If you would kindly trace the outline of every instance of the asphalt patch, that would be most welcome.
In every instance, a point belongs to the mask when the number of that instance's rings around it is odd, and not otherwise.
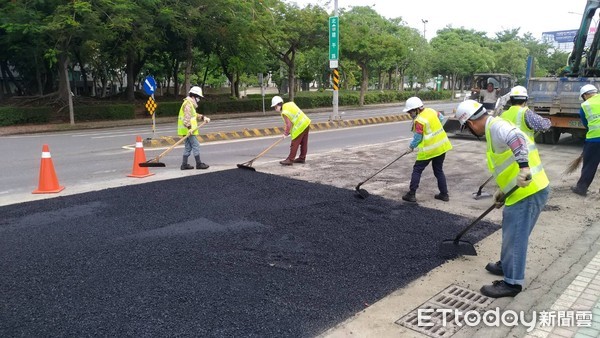
[[[284,336],[307,337],[317,335],[446,261],[437,252],[443,239],[452,238],[473,220],[436,210],[389,200],[373,195],[363,200],[352,197],[355,191],[256,172],[235,169],[0,207],[0,291],[0,336],[243,336],[247,337]],[[482,222],[463,238],[474,243],[498,229],[498,225]]]

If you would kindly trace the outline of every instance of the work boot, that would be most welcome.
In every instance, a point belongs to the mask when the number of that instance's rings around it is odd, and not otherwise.
[[[501,261],[499,261],[495,263],[488,263],[485,268],[487,271],[495,275],[502,276],[504,276],[503,270],[501,265]]]
[[[484,285],[480,290],[483,295],[493,298],[511,297],[515,296],[522,291],[522,286],[515,284],[509,284],[502,280],[493,281],[493,285]]]
[[[298,158],[294,160],[293,163],[298,163],[303,164],[305,163],[305,159]]]
[[[189,155],[187,156],[184,155],[182,161],[182,163],[180,169],[183,170],[187,170],[195,168],[193,166],[188,164],[188,161]]]
[[[449,201],[449,196],[448,194],[444,194],[440,193],[433,196],[435,197],[433,198],[447,202]]]
[[[286,159],[284,160],[279,162],[280,164],[285,166],[289,166],[293,165],[294,162],[292,160]]]
[[[416,201],[417,203],[416,197],[416,193],[412,191],[408,191],[405,195],[402,196],[402,200],[415,203]]]
[[[587,196],[587,191],[582,190],[575,186],[574,186],[572,187],[571,188],[572,192],[576,194],[584,197]]]
[[[210,166],[202,162],[198,163],[196,163],[196,169],[208,169],[209,167]]]

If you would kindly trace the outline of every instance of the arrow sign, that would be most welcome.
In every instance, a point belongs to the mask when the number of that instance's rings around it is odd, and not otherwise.
[[[156,83],[155,79],[151,76],[147,76],[144,81],[143,88],[146,94],[149,95],[153,95],[156,89]]]

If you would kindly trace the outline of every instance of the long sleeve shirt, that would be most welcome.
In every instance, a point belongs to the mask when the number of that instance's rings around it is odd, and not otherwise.
[[[501,153],[509,149],[513,152],[514,157],[520,168],[527,167],[529,166],[528,161],[528,154],[529,150],[527,145],[526,136],[516,127],[507,121],[500,119],[500,120],[491,125],[489,129],[489,136],[491,139],[493,151],[496,153]],[[493,118],[494,117],[489,117],[486,121],[486,129]]]
[[[292,123],[290,119],[287,116],[283,115],[284,125],[284,135],[289,135],[292,127]]]
[[[413,136],[413,138],[409,146],[412,149],[416,148],[422,140],[423,138],[423,132],[424,126],[420,123],[416,121],[414,121]],[[438,118],[443,125],[444,118],[443,113],[442,115],[439,111],[438,114]]]
[[[550,119],[545,118],[537,114],[531,110],[527,108],[525,115],[525,122],[527,126],[535,132],[542,132],[546,131],[550,129],[552,125]]]
[[[191,127],[191,120],[193,116],[193,112],[192,107],[197,108],[198,106],[196,102],[193,98],[188,96],[187,98],[186,96],[186,100],[192,104],[188,104],[184,105],[184,116],[183,123],[185,127]],[[197,118],[201,116],[200,114]]]

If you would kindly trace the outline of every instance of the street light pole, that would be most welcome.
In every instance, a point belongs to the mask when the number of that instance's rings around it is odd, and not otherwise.
[[[428,22],[428,20],[424,19],[421,20],[423,24],[423,36],[426,40],[426,25]]]

